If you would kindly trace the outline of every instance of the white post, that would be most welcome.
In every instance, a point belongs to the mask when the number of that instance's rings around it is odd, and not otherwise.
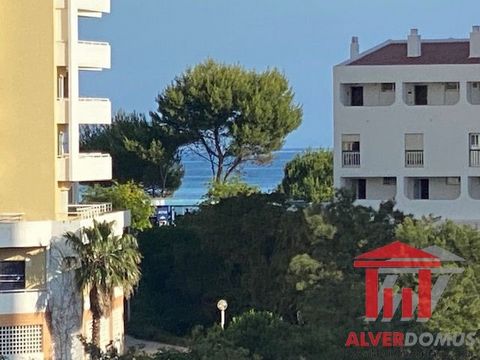
[[[225,310],[227,309],[228,305],[227,301],[223,299],[222,299],[218,301],[217,306],[218,310],[220,310],[221,314],[220,324],[223,331],[225,324]]]

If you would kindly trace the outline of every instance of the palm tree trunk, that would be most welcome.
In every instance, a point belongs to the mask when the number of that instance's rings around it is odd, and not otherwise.
[[[102,313],[101,306],[99,302],[98,291],[96,285],[94,285],[90,291],[89,296],[90,304],[90,308],[92,315],[92,342],[95,346],[100,347],[100,324]]]
[[[95,316],[94,317],[92,312],[92,342],[95,346],[99,347],[100,345],[100,319]]]

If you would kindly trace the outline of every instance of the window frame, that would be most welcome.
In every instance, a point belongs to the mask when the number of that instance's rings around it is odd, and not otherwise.
[[[0,260],[0,292],[22,290],[26,289],[26,260]],[[9,266],[19,265],[21,267],[20,272],[16,273],[11,270],[5,270]],[[16,268],[14,271],[18,271]]]

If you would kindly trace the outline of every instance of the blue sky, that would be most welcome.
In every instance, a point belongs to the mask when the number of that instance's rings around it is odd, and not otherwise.
[[[330,147],[332,143],[332,66],[348,58],[350,37],[359,35],[361,51],[389,39],[404,39],[411,27],[418,27],[423,38],[466,38],[473,24],[480,24],[480,2],[476,0],[362,0],[159,0],[112,0],[112,12],[100,20],[86,19],[81,21],[80,36],[86,40],[109,41],[112,46],[112,69],[101,73],[94,72],[81,74],[81,95],[112,98],[114,110],[123,109],[127,111],[147,112],[155,109],[154,99],[159,92],[187,67],[202,61],[208,57],[227,63],[240,63],[246,67],[261,70],[275,66],[286,74],[296,94],[296,100],[303,105],[304,117],[301,127],[287,138],[286,147]]]

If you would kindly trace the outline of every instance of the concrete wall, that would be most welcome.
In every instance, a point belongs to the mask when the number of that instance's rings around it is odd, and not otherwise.
[[[56,146],[56,131],[54,121],[54,99],[56,95],[54,53],[54,1],[37,1],[33,7],[31,0],[0,1],[0,11],[2,18],[0,25],[0,77],[1,81],[0,92],[1,103],[0,110],[0,151],[2,158],[0,165],[0,212],[24,212],[28,220],[40,220],[55,219],[56,209],[56,185],[55,172]]]
[[[396,194],[396,185],[383,185],[383,178],[366,178],[366,198],[372,200],[389,200],[394,198]]]
[[[468,96],[468,100],[471,104],[476,105],[480,105],[480,82],[470,82],[467,84]],[[476,84],[476,87],[474,87],[474,84]]]
[[[468,195],[468,177],[480,177],[480,168],[469,167],[469,133],[480,133],[480,123],[478,119],[480,105],[473,105],[469,102],[467,94],[467,83],[479,80],[480,64],[469,65],[448,65],[416,66],[412,65],[392,66],[348,66],[340,65],[334,68],[334,180],[336,188],[341,186],[341,178],[370,178],[397,177],[397,193],[396,200],[399,207],[420,216],[435,213],[444,217],[458,219],[480,218],[480,204]],[[406,198],[403,183],[405,178],[415,177],[432,178],[458,177],[462,178],[461,193],[457,200],[417,201]],[[344,106],[341,100],[342,84],[383,83],[394,82],[396,90],[395,101],[391,106],[371,107],[356,107]],[[436,106],[409,106],[404,103],[405,83],[445,83],[448,82],[459,82],[459,99],[454,105]],[[404,141],[406,133],[424,133],[424,166],[419,168],[405,168],[405,146]],[[341,140],[343,134],[360,134],[361,167],[356,168],[342,168]],[[445,197],[433,185],[431,194],[441,198]],[[449,200],[453,195],[454,185],[447,193]],[[438,189],[445,190],[446,185]],[[458,194],[457,187],[454,194]]]
[[[474,199],[479,200],[480,200],[480,177],[469,177],[468,180],[469,192],[469,196]]]
[[[429,200],[452,200],[457,199],[460,195],[460,185],[447,184],[447,178],[443,177],[437,177],[435,178],[428,178],[429,182]],[[406,178],[405,181],[405,194],[408,199],[415,200],[421,200],[419,199],[414,199],[414,188],[415,178]]]

